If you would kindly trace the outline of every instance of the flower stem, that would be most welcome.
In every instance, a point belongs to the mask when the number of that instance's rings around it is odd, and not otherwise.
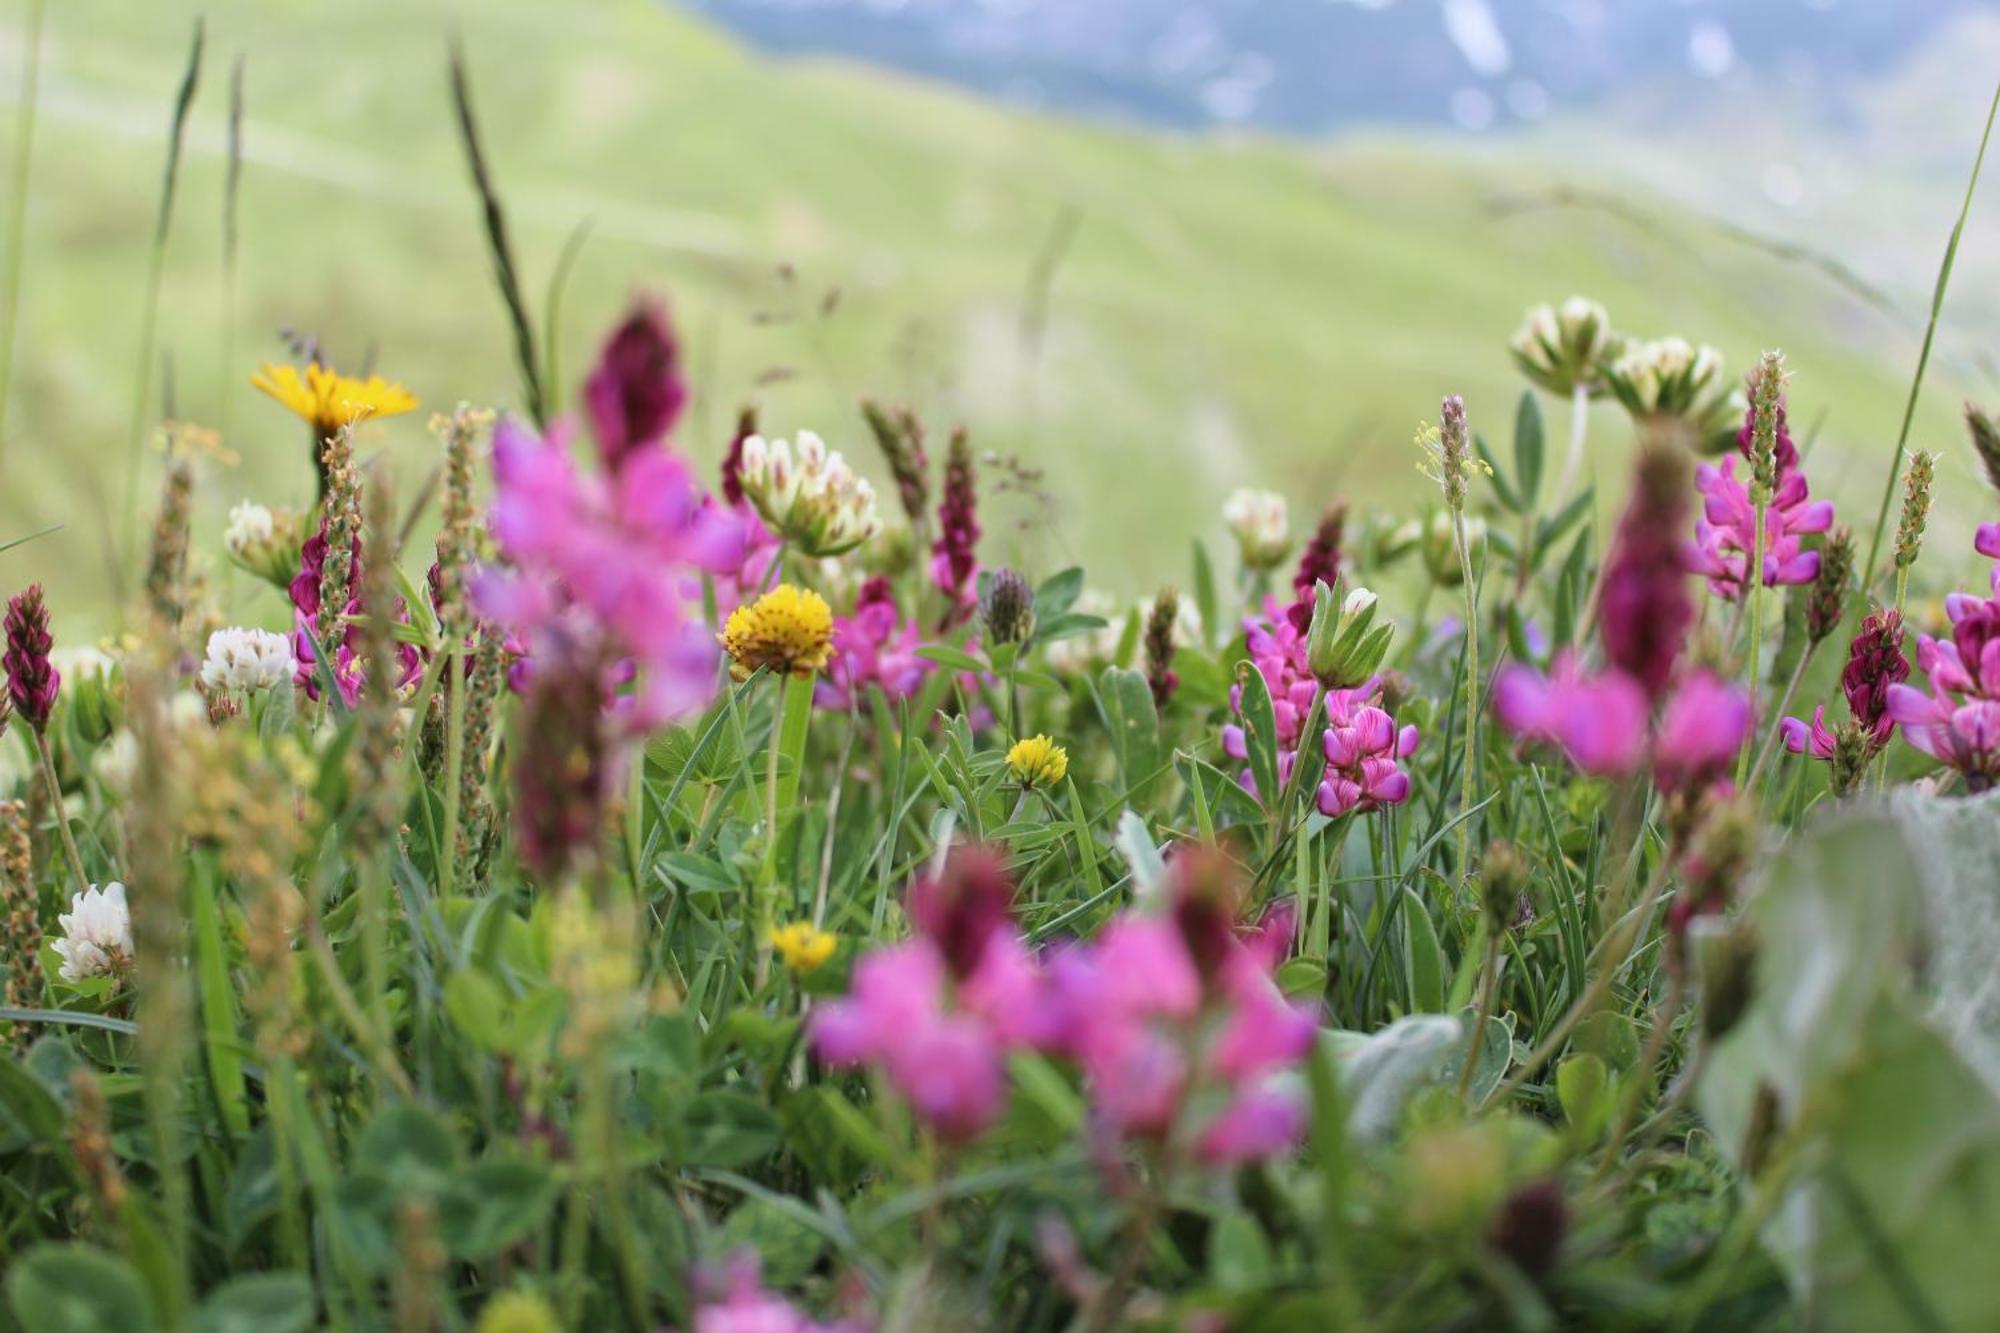
[[[1750,631],[1747,646],[1748,693],[1754,709],[1758,696],[1758,685],[1763,634],[1763,550],[1765,543],[1766,501],[1761,492],[1756,502],[1753,546],[1746,567],[1745,597],[1749,602]],[[1747,785],[1750,756],[1747,747],[1739,756],[1735,781],[1739,789]]]
[[[1469,874],[1470,813],[1474,807],[1478,791],[1477,758],[1478,718],[1480,691],[1477,615],[1477,591],[1474,581],[1462,510],[1454,512],[1454,534],[1460,563],[1465,605],[1464,624],[1466,639],[1465,723],[1465,752],[1462,771],[1461,809],[1463,813],[1457,828],[1457,870],[1461,880]]]
[[[446,752],[443,823],[444,830],[438,893],[442,897],[451,895],[455,886],[458,838],[461,815],[460,803],[463,760],[467,685],[464,668],[463,641],[451,644],[448,653],[444,682],[446,686]]]
[[[1502,937],[1499,931],[1490,929],[1481,970],[1481,991],[1456,1090],[1456,1096],[1459,1101],[1464,1101],[1471,1087],[1472,1077],[1485,1026],[1491,1015],[1497,989],[1497,972]]]
[[[38,727],[31,727],[39,760],[39,764],[47,789],[66,856],[78,885],[79,892],[89,893],[91,886],[70,828],[62,791],[44,731]]]

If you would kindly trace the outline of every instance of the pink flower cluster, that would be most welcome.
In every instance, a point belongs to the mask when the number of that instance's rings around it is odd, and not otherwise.
[[[856,705],[865,697],[867,686],[876,686],[891,704],[916,693],[935,664],[917,655],[922,636],[915,620],[901,616],[888,578],[877,575],[862,585],[853,613],[836,619],[833,634],[834,654],[828,674],[815,688],[815,699],[821,707],[843,709]]]
[[[302,544],[300,569],[288,587],[294,607],[293,649],[296,662],[295,683],[313,701],[322,697],[316,643],[325,643],[332,624],[322,625],[321,580],[329,553],[324,519],[318,530]],[[365,681],[365,664],[360,654],[362,631],[356,619],[363,613],[358,595],[351,596],[343,612],[346,619],[335,647],[331,674],[343,703],[351,709],[359,700]],[[410,685],[423,671],[423,656],[413,644],[397,645],[398,669],[396,682],[399,690]],[[354,538],[349,551],[349,588],[359,590],[362,572],[361,539]],[[398,622],[407,622],[408,608],[400,597],[395,602]]]
[[[819,1321],[810,1317],[780,1295],[763,1287],[759,1259],[754,1250],[743,1250],[730,1258],[720,1273],[698,1273],[691,1333],[865,1333],[873,1325],[855,1320]]]
[[[1320,738],[1327,765],[1316,793],[1318,807],[1327,817],[1370,811],[1407,800],[1411,782],[1397,761],[1414,753],[1422,740],[1416,726],[1396,727],[1392,717],[1380,706],[1381,684],[1373,679],[1352,690],[1328,690],[1324,696],[1325,726]],[[1278,781],[1288,784],[1317,685],[1307,663],[1306,627],[1267,598],[1265,615],[1244,620],[1247,650],[1271,697],[1278,753]],[[1231,711],[1238,720],[1221,728],[1222,749],[1229,758],[1241,762],[1248,758],[1248,737],[1242,719],[1242,686],[1237,684],[1230,691]],[[1248,766],[1239,772],[1240,784],[1263,800]]]
[[[877,1064],[935,1132],[960,1141],[986,1129],[1005,1104],[1004,1052],[1029,1047],[1072,1059],[1083,1073],[1097,1128],[1112,1139],[1170,1143],[1211,1164],[1234,1164],[1284,1151],[1304,1133],[1305,1108],[1300,1093],[1280,1078],[1307,1054],[1316,1026],[1312,1012],[1287,1002],[1270,978],[1290,929],[1283,920],[1245,938],[1234,929],[1234,894],[1212,887],[1230,882],[1213,853],[1191,853],[1176,859],[1170,913],[1125,912],[1091,941],[1059,947],[1045,961],[1029,954],[1011,924],[1011,886],[993,855],[973,848],[956,854],[940,879],[921,881],[911,893],[916,939],[868,955],[856,969],[852,996],[819,1009],[811,1033],[819,1056],[831,1064]]]
[[[912,889],[908,911],[919,932],[907,942],[870,952],[855,966],[850,997],[823,1005],[813,1016],[811,1036],[815,1052],[829,1065],[878,1065],[930,1127],[954,1142],[975,1137],[991,1123],[1005,1101],[1004,1051],[1035,1044],[1044,1034],[1043,980],[1012,925],[1013,886],[997,856],[975,847],[954,853],[940,877],[920,880]]]
[[[1646,691],[1636,679],[1612,667],[1589,675],[1573,653],[1562,653],[1547,676],[1523,664],[1511,664],[1498,672],[1493,689],[1495,714],[1507,728],[1523,738],[1555,743],[1580,770],[1604,776],[1629,776],[1650,759],[1655,781],[1663,791],[1696,791],[1721,779],[1752,731],[1752,709],[1747,693],[1703,669],[1688,674],[1669,692],[1655,717]]]
[[[1689,571],[1705,576],[1715,594],[1731,601],[1740,600],[1749,577],[1750,552],[1756,545],[1756,512],[1747,483],[1735,475],[1739,458],[1730,456],[1719,467],[1705,463],[1697,469],[1697,486],[1704,498],[1704,513],[1697,521],[1695,539],[1686,552]],[[1783,408],[1779,408],[1775,448],[1776,486],[1764,516],[1764,542],[1758,562],[1764,586],[1808,584],[1817,577],[1819,552],[1803,550],[1801,536],[1829,530],[1835,513],[1831,501],[1811,501],[1796,447],[1786,432]],[[1739,448],[1748,456],[1753,425],[1747,420],[1739,435]]]
[[[491,523],[506,565],[485,571],[473,588],[480,612],[524,638],[530,655],[558,652],[567,657],[619,663],[636,680],[629,721],[642,728],[700,707],[717,684],[716,649],[700,617],[697,573],[733,570],[741,561],[745,533],[735,519],[707,502],[684,460],[662,443],[640,444],[622,452],[616,472],[585,474],[573,462],[567,425],[558,422],[545,440],[511,418],[496,428],[493,447],[496,483]]]
[[[1850,645],[1849,657],[1840,680],[1853,719],[1860,725],[1871,751],[1879,751],[1892,736],[1896,724],[1888,709],[1889,691],[1909,677],[1910,663],[1902,651],[1903,623],[1899,611],[1883,608],[1866,617]],[[1825,724],[1825,706],[1816,706],[1810,725],[1796,718],[1786,717],[1779,723],[1786,748],[1794,753],[1810,753],[1815,759],[1830,760],[1835,752],[1836,736]]]
[[[1991,572],[1991,595],[1983,599],[1957,592],[1946,598],[1946,611],[1952,628],[1948,640],[1919,634],[1917,664],[1929,679],[1930,693],[1899,683],[1887,686],[1887,716],[1903,727],[1906,739],[1919,750],[1960,771],[1973,791],[1986,790],[2000,774],[2000,566]],[[1980,526],[1974,545],[1981,554],[2000,560],[2000,523]]]

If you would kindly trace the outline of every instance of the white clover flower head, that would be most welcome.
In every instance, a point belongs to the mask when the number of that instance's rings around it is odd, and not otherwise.
[[[775,532],[809,558],[842,555],[875,535],[881,529],[874,488],[855,473],[839,451],[829,450],[816,433],[801,430],[794,443],[753,437],[745,442],[739,478],[747,497]]]
[[[1554,350],[1561,341],[1561,328],[1555,311],[1546,303],[1529,308],[1524,315],[1522,322],[1510,339],[1510,347],[1523,359],[1546,371],[1554,369]]]
[[[297,664],[292,644],[287,636],[266,630],[237,627],[215,631],[209,638],[200,676],[203,685],[213,693],[241,692],[247,694],[274,688],[293,679]]]
[[[248,500],[239,502],[231,508],[225,533],[225,544],[230,551],[239,555],[246,555],[272,540],[276,531],[276,521],[273,512],[266,506]]]
[[[130,914],[123,883],[114,882],[73,895],[70,912],[57,917],[64,936],[52,945],[63,961],[59,973],[64,981],[75,983],[100,975],[129,972],[134,956]]]
[[[1237,542],[1241,558],[1246,567],[1255,570],[1269,570],[1283,560],[1290,547],[1287,505],[1285,499],[1275,492],[1250,488],[1238,488],[1227,497],[1222,508],[1223,518]]]

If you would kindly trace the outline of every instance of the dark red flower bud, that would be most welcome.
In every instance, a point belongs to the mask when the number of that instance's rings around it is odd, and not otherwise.
[[[981,964],[990,937],[1011,920],[1015,888],[1001,855],[985,847],[969,846],[952,851],[940,875],[920,878],[911,888],[907,912],[918,930],[939,948],[953,977],[964,980]]]
[[[41,586],[38,582],[10,600],[4,623],[6,646],[4,660],[9,695],[15,712],[39,732],[46,727],[58,695],[61,679],[50,658],[53,641]]]
[[[662,305],[656,300],[642,297],[605,343],[598,362],[582,389],[582,398],[607,469],[615,473],[632,450],[662,442],[678,418],[688,397],[681,371],[679,347]]]
[[[1679,449],[1653,446],[1640,455],[1632,497],[1622,518],[1605,565],[1599,604],[1599,621],[1607,662],[1637,680],[1655,701],[1664,693],[1694,620],[1694,607],[1681,554],[1687,511],[1687,463]]]

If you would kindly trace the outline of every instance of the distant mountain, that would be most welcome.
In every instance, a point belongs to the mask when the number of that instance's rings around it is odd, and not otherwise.
[[[1818,113],[1839,120],[1845,82],[1887,70],[1954,16],[1987,7],[1976,0],[1521,0],[679,0],[771,52],[839,54],[936,77],[1026,104],[1182,126],[1240,122],[1284,132],[1314,133],[1359,124],[1453,125],[1476,130],[1624,99],[1639,88],[1662,110],[1718,81],[1772,79],[1816,101]]]

